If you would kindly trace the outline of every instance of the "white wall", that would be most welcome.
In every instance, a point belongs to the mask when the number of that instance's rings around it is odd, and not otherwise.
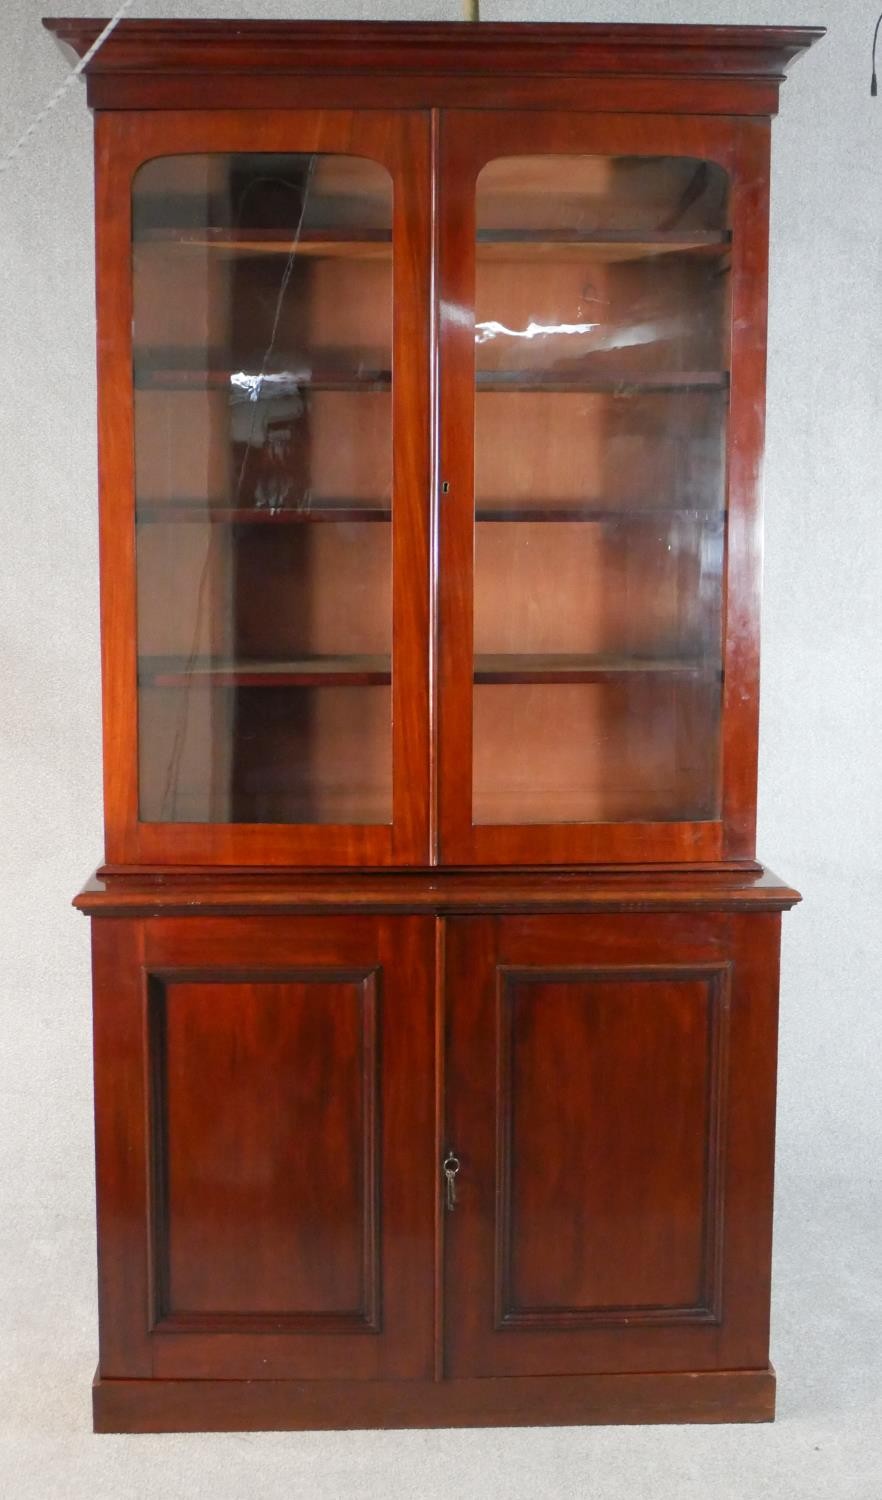
[[[878,780],[882,730],[882,100],[869,98],[869,48],[878,0],[482,0],[485,20],[825,23],[830,36],[797,65],[783,90],[774,146],[764,654],[759,854],[805,894],[805,904],[785,919],[779,1178],[782,1234],[823,1225],[827,1204],[846,1178],[879,1189],[882,1137],[882,821]],[[3,839],[0,955],[0,1296],[31,1309],[12,1320],[11,1356],[51,1361],[61,1337],[93,1342],[92,1198],[87,923],[67,903],[101,855],[91,142],[82,86],[78,83],[0,180],[0,287],[2,291],[0,397],[0,830]],[[38,0],[4,0],[0,57],[1,151],[63,77],[67,63],[38,23]],[[167,3],[139,0],[137,15],[458,19],[459,0],[340,0],[336,3]]]

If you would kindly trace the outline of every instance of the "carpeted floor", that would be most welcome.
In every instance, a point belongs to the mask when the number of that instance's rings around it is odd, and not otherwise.
[[[773,1352],[779,1375],[779,1418],[773,1426],[543,1429],[147,1437],[92,1437],[89,1428],[89,1392],[95,1341],[89,1225],[83,1216],[66,1217],[45,1204],[0,1203],[0,1328],[2,1332],[2,1403],[0,1407],[0,1494],[12,1500],[210,1500],[471,1500],[742,1500],[882,1500],[882,1182],[853,1187],[837,1180],[780,1182]]]

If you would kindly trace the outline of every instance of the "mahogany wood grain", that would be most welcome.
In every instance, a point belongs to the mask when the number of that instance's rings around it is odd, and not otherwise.
[[[778,109],[778,83],[759,78],[654,77],[571,74],[522,76],[492,72],[492,62],[485,58],[485,73],[465,76],[433,70],[411,75],[394,73],[312,73],[305,71],[261,75],[242,73],[87,72],[87,102],[95,111],[250,109],[374,108],[394,91],[395,103],[403,109],[463,108],[470,109],[504,108],[522,111],[561,109],[626,114],[630,112],[714,116],[774,117]]]
[[[768,1359],[779,917],[801,897],[754,859],[760,549],[770,122],[786,67],[823,33],[803,27],[123,21],[85,70],[95,135],[106,862],[74,902],[92,918],[100,1355],[93,1402],[97,1432],[772,1420],[776,1381]],[[190,257],[176,285],[192,319],[167,329],[163,256],[199,222],[172,167],[173,224],[145,215],[134,252],[130,188],[140,166],[163,155],[363,154],[394,178],[393,506],[379,483],[389,429],[363,468],[324,466],[328,519],[392,522],[392,822],[227,825],[193,822],[139,822],[132,253],[147,312],[141,382],[207,383],[187,350],[217,343],[210,302],[232,256],[246,329],[278,268],[283,238],[269,226],[219,233]],[[711,312],[671,366],[688,392],[640,398],[706,404],[698,437],[713,437],[713,406],[730,401],[725,505],[712,459],[705,494],[666,507],[629,458],[611,484],[586,480],[548,413],[558,401],[612,401],[597,366],[561,380],[482,363],[483,401],[504,405],[538,454],[520,491],[503,465],[478,498],[481,523],[520,515],[527,525],[479,527],[479,544],[506,559],[529,542],[551,578],[564,558],[602,559],[616,601],[586,645],[578,600],[561,641],[494,629],[502,566],[474,606],[476,177],[494,157],[695,157],[729,173],[731,209],[693,230],[625,227],[564,247],[542,216],[479,253],[516,315],[530,317],[531,267],[551,265],[572,299],[583,253],[627,313],[650,255],[679,260],[667,299],[692,313],[705,292]],[[180,677],[175,595],[205,538],[237,532],[242,643],[198,646],[210,668],[311,678],[322,656],[348,673],[387,679],[388,639],[372,618],[355,647],[340,641],[332,613],[356,619],[358,581],[372,600],[388,598],[388,532],[366,525],[344,556],[331,526],[261,525],[225,492],[226,449],[186,442],[194,393],[142,389],[147,428],[165,400],[182,468],[146,463],[139,555],[160,583],[142,623],[141,655]],[[673,677],[678,821],[663,821],[649,793],[661,756],[648,729],[629,822],[601,786],[598,821],[473,823],[474,640],[498,694],[528,674],[612,676],[620,657],[707,666],[700,702]],[[345,297],[366,262],[370,287],[389,275],[387,232],[336,235],[323,220],[305,242],[326,380],[348,379]],[[637,524],[706,526],[727,532],[724,605],[689,639],[693,557],[664,568],[654,601],[646,558],[628,562]],[[296,557],[306,550],[341,587],[305,621]],[[724,638],[722,765],[701,746]],[[389,347],[374,338],[380,298],[367,298],[364,370],[386,383]],[[623,352],[612,382],[670,384],[670,368]],[[73,18],[43,23],[82,57],[106,22]],[[442,1159],[452,1149],[461,1160],[455,1208],[444,1207]],[[351,404],[389,399],[353,391],[344,426],[355,449],[366,430]],[[651,603],[631,634],[621,623],[636,596]],[[725,275],[731,282],[730,340],[721,335]],[[286,562],[271,583],[267,549]],[[233,347],[220,341],[215,384]]]
[[[431,1377],[433,1357],[433,1220],[436,1191],[433,1091],[433,922],[420,918],[347,915],[332,918],[176,918],[141,923],[115,919],[95,924],[95,992],[102,1342],[101,1374],[114,1377],[403,1379]]]
[[[428,855],[429,775],[429,253],[429,126],[427,116],[375,111],[365,115],[343,111],[247,114],[102,114],[96,124],[100,474],[101,509],[102,631],[105,696],[106,854],[116,862],[212,863],[362,865],[421,862]],[[393,228],[395,280],[393,428],[393,812],[390,826],[163,823],[138,821],[138,737],[136,695],[132,392],[131,182],[141,164],[162,154],[234,152],[360,152],[383,164],[393,176],[396,209]]]
[[[726,826],[722,820],[586,822],[475,824],[473,814],[473,731],[475,440],[475,370],[476,236],[475,185],[481,169],[492,160],[522,155],[684,156],[716,163],[737,180],[745,121],[673,117],[535,114],[528,120],[503,111],[481,114],[455,111],[443,116],[439,160],[439,223],[440,477],[450,488],[440,506],[439,569],[439,790],[441,863],[501,865],[718,859],[723,855]],[[756,799],[738,756],[750,756],[752,747],[744,742],[747,724],[732,711],[755,694],[750,648],[740,655],[741,634],[756,628],[733,610],[728,640],[726,705],[735,723],[724,730],[726,750],[722,773],[727,817],[743,825],[750,822]],[[741,301],[756,296],[744,277],[737,278],[731,317],[736,329],[743,314],[748,328],[739,333],[738,387],[729,448],[759,437],[756,431],[742,432],[747,412],[763,406],[762,368],[741,369],[740,352],[758,338],[756,308]],[[740,537],[742,511],[755,512],[755,494],[744,468],[747,458],[735,462],[727,500]],[[753,243],[755,231],[742,196],[735,195],[732,225],[734,242]],[[736,597],[744,567],[749,598],[753,563],[738,546],[730,555],[729,591]],[[749,858],[754,851],[740,838],[736,854]]]
[[[393,91],[398,108],[452,108],[565,109],[770,116],[776,112],[779,86],[790,63],[823,35],[823,28],[640,27],[634,26],[419,23],[163,22],[161,36],[154,22],[123,21],[86,70],[88,103],[98,110],[186,109],[373,108]],[[70,18],[43,21],[65,46],[82,55],[104,27],[104,21]]]
[[[725,641],[726,680],[724,686],[722,788],[725,856],[751,855],[755,851],[757,762],[759,722],[759,669],[762,568],[762,459],[764,450],[768,289],[770,131],[766,122],[750,121],[739,124],[732,180],[732,221],[737,228],[733,240],[731,312],[732,360],[728,447],[728,489],[730,506],[727,530]]]
[[[764,1370],[712,1371],[448,1380],[435,1383],[423,1381],[358,1381],[122,1380],[96,1378],[93,1389],[95,1432],[120,1433],[442,1427],[771,1422],[775,1412],[775,1373],[770,1366]]]
[[[800,894],[763,867],[695,871],[645,865],[642,869],[606,867],[587,872],[539,871],[432,871],[328,874],[287,872],[183,871],[172,875],[159,871],[100,871],[85,886],[73,904],[92,917],[200,913],[236,915],[335,911],[456,913],[654,911],[783,911],[800,901]]]
[[[490,57],[494,75],[610,75],[622,78],[689,76],[779,84],[787,67],[825,32],[820,27],[778,27],[483,23],[478,27],[465,23],[311,23],[260,21],[165,21],[160,28],[149,21],[125,19],[90,65],[90,75],[151,71],[225,73],[309,71],[360,76],[393,72],[400,78],[434,71],[457,77],[487,73]],[[81,56],[107,23],[85,18],[47,18],[43,24]]]
[[[446,1372],[452,1377],[549,1375],[561,1372],[763,1367],[767,1364],[779,916],[648,916],[474,918],[450,922],[447,949],[449,1011],[446,1139],[461,1161],[456,1209],[447,1215],[447,1300],[456,1300],[457,1316],[448,1323]]]
[[[379,1000],[376,971],[369,969],[216,970],[152,973],[148,1000],[154,1112],[150,1146],[161,1166],[155,1204],[155,1327],[185,1331],[227,1331],[245,1326],[252,1331],[355,1332],[379,1328],[379,1258],[377,1202],[379,1074]]]
[[[117,918],[92,924],[93,1027],[99,1336],[100,1366],[105,1372],[149,1377],[153,1372],[149,1332],[150,1238],[146,1230],[146,1198],[149,1170],[147,1132],[147,1083],[144,1062],[143,925],[137,922]]]

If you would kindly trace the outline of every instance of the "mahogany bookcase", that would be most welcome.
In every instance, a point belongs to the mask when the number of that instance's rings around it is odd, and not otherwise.
[[[755,829],[770,126],[785,68],[822,33],[814,28],[122,22],[85,70],[95,128],[106,861],[76,901],[92,917],[100,1324],[94,1423],[103,1431],[771,1419],[775,1404],[768,1341],[780,916],[799,896],[755,861]],[[46,26],[82,56],[104,23],[53,19]]]

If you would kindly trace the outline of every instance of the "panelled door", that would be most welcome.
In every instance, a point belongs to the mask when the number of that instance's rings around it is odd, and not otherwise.
[[[755,632],[757,456],[761,450],[765,333],[765,124],[707,118],[450,111],[442,119],[439,171],[440,519],[440,843],[442,863],[491,865],[704,860],[752,854],[757,648]]]
[[[455,917],[445,921],[444,1094],[436,1130],[434,918],[394,916],[100,919],[94,925],[97,1139],[102,1371],[105,1377],[431,1379],[437,1367],[451,1377],[757,1367],[767,1361],[778,915],[655,915]],[[435,1254],[443,1257],[443,1319],[436,1319]]]
[[[429,853],[429,499],[430,162],[428,116],[404,111],[114,112],[97,118],[98,262],[108,850],[111,863],[376,866],[427,862]]]
[[[431,918],[338,917],[163,918],[150,921],[98,920],[94,925],[97,1146],[102,1372],[104,1377],[371,1379],[431,1378],[433,1363],[433,1241],[437,1187],[434,1110],[433,925]]]
[[[452,1377],[765,1367],[767,1360],[778,916],[672,915],[463,918],[450,922],[447,945],[446,1163],[455,1174],[445,1213],[446,1374]]]

